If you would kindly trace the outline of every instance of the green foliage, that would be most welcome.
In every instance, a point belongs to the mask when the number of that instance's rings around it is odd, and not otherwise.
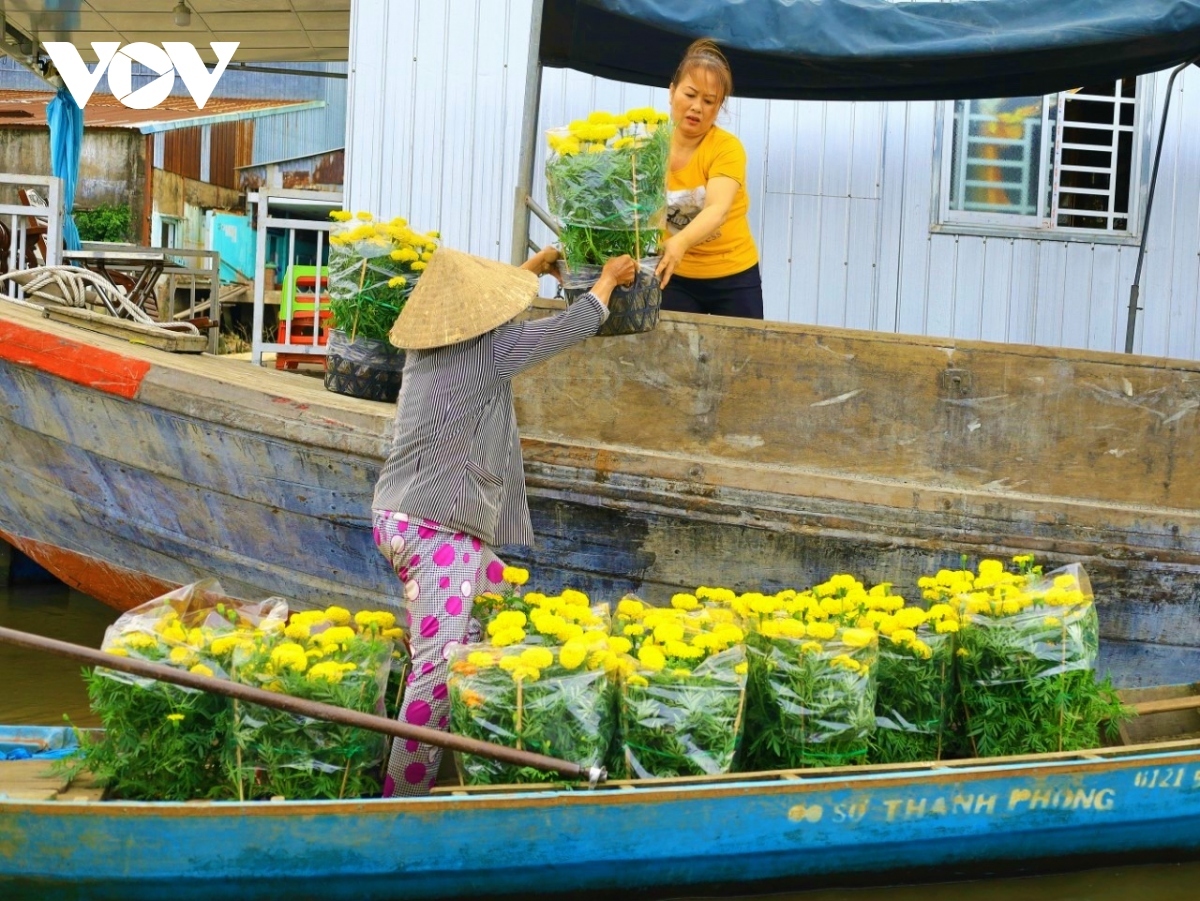
[[[745,660],[745,649],[741,644],[707,658],[691,671],[667,668],[651,674],[645,670],[623,682],[621,699],[621,730],[626,776],[638,778],[669,777],[687,775],[713,775],[730,772],[740,743],[746,694],[746,676],[736,670]]]
[[[90,210],[77,210],[72,214],[82,240],[100,242],[125,242],[131,240],[132,213],[128,206],[118,206],[102,205]]]
[[[79,733],[82,763],[108,791],[110,797],[133,800],[154,800],[227,799],[235,796],[220,766],[222,739],[230,723],[230,706],[227,698],[166,683],[138,680],[109,670],[97,668],[83,671],[92,709],[99,714],[105,727],[104,737],[96,738],[88,733]]]
[[[819,642],[751,633],[750,640],[750,679],[748,691],[748,742],[745,769],[767,769],[836,766],[865,762],[869,739],[875,727],[876,678],[874,665],[875,645],[852,648],[838,641]]]
[[[886,638],[882,638],[877,665],[876,728],[871,738],[870,759],[872,763],[916,762],[943,759],[948,749],[948,732],[951,727],[954,697],[953,635],[924,627],[918,631],[918,636],[931,655],[926,658],[910,646],[895,644]]]

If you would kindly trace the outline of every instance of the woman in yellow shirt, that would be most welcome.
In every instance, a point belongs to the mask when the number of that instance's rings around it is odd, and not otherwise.
[[[725,57],[713,40],[699,39],[689,46],[669,86],[670,115],[674,124],[668,181],[667,236],[657,270],[663,289],[662,309],[763,319],[763,303],[757,249],[749,227],[745,151],[737,137],[714,124],[725,99],[732,93],[732,73]]]

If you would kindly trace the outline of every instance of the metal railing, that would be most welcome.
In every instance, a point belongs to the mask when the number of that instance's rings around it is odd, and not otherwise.
[[[62,265],[63,196],[62,179],[53,176],[0,173],[0,189],[5,194],[16,194],[19,189],[32,189],[46,198],[46,204],[22,202],[0,204],[0,270],[8,272],[27,269],[42,265],[53,266]],[[10,281],[9,296],[16,296],[17,286]]]
[[[301,361],[323,362],[327,352],[325,341],[329,309],[327,278],[322,262],[327,258],[329,236],[333,222],[298,218],[288,214],[288,206],[317,203],[340,209],[342,198],[341,193],[273,188],[265,188],[250,197],[255,213],[257,243],[251,354],[252,363],[261,366],[263,354],[275,353],[277,368],[282,368],[281,361],[286,360],[295,363]],[[270,235],[285,242],[286,251],[279,271],[285,274],[302,265],[311,265],[314,271],[312,292],[299,293],[292,284],[277,290],[267,284],[268,239]],[[279,314],[275,340],[267,340],[264,331],[267,305],[278,305]],[[297,249],[300,242],[307,248],[302,252]],[[297,308],[301,302],[305,306],[301,312]]]

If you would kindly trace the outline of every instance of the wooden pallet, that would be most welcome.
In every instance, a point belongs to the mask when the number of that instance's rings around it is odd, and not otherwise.
[[[100,801],[103,795],[103,788],[96,785],[89,774],[84,774],[71,781],[52,773],[52,761],[29,759],[16,761],[0,761],[0,798],[35,801]]]
[[[102,334],[176,353],[201,353],[207,349],[209,341],[205,335],[196,335],[173,331],[157,326],[143,324],[79,308],[47,305],[44,311],[45,318],[65,323]]]

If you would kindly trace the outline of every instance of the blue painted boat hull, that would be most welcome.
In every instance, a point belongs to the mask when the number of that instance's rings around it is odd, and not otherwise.
[[[46,899],[242,899],[311,898],[325,901],[557,895],[580,892],[664,894],[671,890],[788,888],[797,891],[834,883],[887,883],[904,877],[954,878],[973,873],[1063,869],[1132,855],[1141,860],[1187,857],[1200,850],[1200,745],[1153,752],[1111,751],[1073,757],[822,774],[810,771],[765,778],[604,788],[596,791],[549,791],[451,795],[404,801],[220,803],[0,802],[0,896]]]

